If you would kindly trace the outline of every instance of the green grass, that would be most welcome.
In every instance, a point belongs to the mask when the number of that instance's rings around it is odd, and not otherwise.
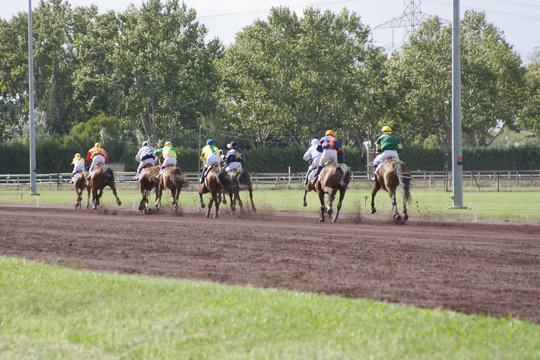
[[[489,191],[464,191],[463,203],[468,209],[452,209],[452,193],[439,190],[412,190],[412,200],[408,206],[410,217],[451,217],[472,218],[475,210],[478,218],[483,219],[490,218],[501,219],[540,220],[540,191],[507,191],[503,192]],[[308,205],[307,209],[302,206],[304,191],[300,188],[286,190],[255,189],[254,194],[254,200],[257,208],[261,210],[300,211],[307,211],[318,212],[320,204],[316,193],[310,192],[307,197]],[[75,200],[74,192],[66,189],[61,191],[41,189],[38,196],[31,196],[27,190],[0,190],[0,203],[25,204],[73,204]],[[371,194],[370,190],[350,189],[346,194],[342,210],[344,212],[357,212],[364,211],[367,215],[370,211]],[[137,207],[140,200],[139,192],[131,189],[120,189],[118,192],[124,206]],[[183,208],[190,209],[195,209],[199,203],[197,191],[183,191],[180,197],[180,203]],[[380,191],[376,197],[376,207],[379,214],[391,214],[390,200],[386,192]],[[113,194],[107,189],[102,197],[104,205],[115,206]],[[247,192],[240,193],[245,205],[248,201]],[[171,204],[166,195],[162,198],[164,206]],[[398,194],[398,206],[401,212],[401,198]],[[155,195],[151,195],[152,202]],[[208,195],[203,197],[207,201]]]
[[[88,272],[43,265],[23,260],[0,257],[0,359],[282,359],[540,359],[540,326],[510,318],[498,319],[481,316],[470,316],[448,311],[433,311],[378,302],[247,287],[221,286],[209,283]]]

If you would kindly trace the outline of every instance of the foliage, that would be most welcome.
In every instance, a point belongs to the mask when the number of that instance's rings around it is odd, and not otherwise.
[[[401,54],[395,54],[389,62],[389,83],[395,106],[389,109],[390,119],[398,131],[408,142],[422,145],[432,137],[441,149],[450,146],[451,125],[450,120],[451,92],[451,25],[444,27],[439,18],[433,18],[424,22],[417,31],[412,33]],[[515,127],[522,106],[523,70],[520,59],[508,44],[504,41],[503,34],[493,24],[488,24],[483,13],[466,11],[461,24],[462,116],[463,144],[471,146],[487,146],[493,139],[489,130],[501,126]]]
[[[257,21],[238,34],[236,42],[227,51],[224,58],[218,63],[223,82],[220,92],[221,103],[227,113],[231,127],[240,135],[253,138],[252,147],[263,146],[271,136],[279,137],[285,143],[294,143],[305,146],[311,137],[323,133],[327,128],[342,129],[341,135],[350,137],[351,141],[357,140],[364,133],[358,122],[365,120],[362,110],[371,109],[365,116],[376,117],[375,94],[379,90],[372,85],[381,80],[380,70],[383,59],[381,50],[369,45],[369,29],[362,24],[358,16],[345,10],[339,14],[307,8],[301,19],[287,8],[273,8],[266,21]]]

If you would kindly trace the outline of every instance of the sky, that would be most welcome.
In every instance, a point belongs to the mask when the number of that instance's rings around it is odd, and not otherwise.
[[[345,8],[358,14],[363,22],[371,28],[375,45],[384,47],[388,52],[399,48],[403,41],[405,33],[403,28],[389,29],[382,26],[390,20],[400,18],[412,2],[426,15],[436,15],[443,19],[451,21],[453,0],[299,0],[183,0],[187,6],[196,10],[199,22],[205,25],[209,31],[208,40],[218,37],[227,46],[233,43],[237,33],[257,19],[266,20],[272,7],[286,6],[301,16],[304,8],[311,7],[338,12]],[[493,24],[504,33],[505,39],[521,57],[525,64],[537,46],[540,50],[540,0],[460,0],[461,13],[467,10],[485,11],[488,22]],[[96,5],[101,13],[111,10],[122,13],[131,3],[138,8],[145,0],[68,0],[72,7]],[[20,0],[0,0],[0,17],[7,20],[20,12],[28,12],[28,1]],[[35,7],[39,4],[39,0],[34,0],[31,5]]]

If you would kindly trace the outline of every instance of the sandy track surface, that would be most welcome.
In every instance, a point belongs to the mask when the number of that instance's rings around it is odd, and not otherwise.
[[[144,215],[128,208],[107,208],[94,211],[84,209],[76,211],[66,207],[40,207],[0,205],[0,254],[92,270],[219,282],[219,283],[284,289],[359,298],[367,298],[434,309],[438,308],[501,317],[511,314],[519,319],[540,323],[540,222],[473,221],[422,218],[410,220],[406,226],[392,225],[389,216],[344,214],[336,224],[320,224],[316,213],[267,213],[246,214],[240,217],[223,214],[217,219],[206,219],[202,213],[184,211],[180,217],[165,210],[162,214]]]

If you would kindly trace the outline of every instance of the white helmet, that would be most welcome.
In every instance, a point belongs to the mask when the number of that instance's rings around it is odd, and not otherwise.
[[[311,140],[311,145],[314,146],[312,145],[317,145],[319,142],[319,140],[315,138]]]

